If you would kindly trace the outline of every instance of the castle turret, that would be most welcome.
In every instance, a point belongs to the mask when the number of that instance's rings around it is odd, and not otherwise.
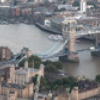
[[[12,65],[10,67],[10,83],[15,83],[15,67],[16,66]]]
[[[48,94],[48,98],[51,99],[52,99],[52,95],[51,90]]]
[[[42,64],[40,64],[40,75],[43,76],[44,76],[44,65]]]
[[[78,97],[78,87],[74,87],[71,93],[71,97],[70,100],[79,100]]]
[[[28,62],[27,60],[24,64],[24,68],[27,69],[28,67]]]

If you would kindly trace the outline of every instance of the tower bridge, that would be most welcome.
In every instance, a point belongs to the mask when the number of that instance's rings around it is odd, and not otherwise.
[[[80,50],[76,50],[75,45],[76,41],[76,37],[77,38],[88,35],[96,35],[96,46],[97,50],[99,50],[98,45],[98,41],[100,42],[99,36],[98,35],[100,32],[100,30],[95,30],[97,29],[93,30],[89,30],[81,31],[76,32],[76,28],[77,22],[76,20],[68,20],[68,22],[63,23],[63,33],[64,39],[65,41],[63,45],[55,51],[54,51],[51,53],[50,54],[51,51],[47,53],[46,53],[43,55],[38,55],[43,59],[51,58],[55,57],[59,57],[60,60],[68,61],[77,62],[79,61],[78,54],[79,53],[85,51],[90,51],[90,48]]]
[[[79,53],[80,53],[84,51],[90,51],[90,48],[80,50],[76,50],[75,45],[76,41],[76,37],[77,38],[87,35],[95,35],[96,39],[96,43],[95,47],[96,45],[96,50],[99,50],[100,51],[99,47],[98,49],[98,43],[100,47],[100,37],[99,35],[100,31],[99,29],[91,30],[80,31],[76,32],[77,21],[76,20],[72,20],[72,19],[70,20],[66,20],[68,21],[64,22],[62,28],[63,26],[63,32],[64,42],[59,48],[57,47],[58,45],[61,41],[62,40],[60,40],[54,44],[51,48],[40,54],[35,54],[38,56],[43,59],[46,59],[55,57],[59,57],[60,60],[69,61],[75,62],[79,62],[78,52]],[[21,58],[18,62],[23,61],[21,60],[25,59],[26,55],[25,57]],[[17,55],[15,59],[12,60],[15,61],[16,61]],[[58,49],[54,50],[56,48]]]

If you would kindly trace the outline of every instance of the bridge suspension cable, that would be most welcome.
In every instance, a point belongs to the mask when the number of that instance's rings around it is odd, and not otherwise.
[[[58,49],[51,54],[53,54],[57,53],[64,48],[65,44],[69,41],[70,38],[68,37],[65,41],[63,45],[61,45],[59,49]]]
[[[51,48],[40,54],[39,53],[40,56],[48,54],[50,52],[57,47],[60,42],[61,42],[62,38],[60,39],[58,39],[60,40],[51,47]]]

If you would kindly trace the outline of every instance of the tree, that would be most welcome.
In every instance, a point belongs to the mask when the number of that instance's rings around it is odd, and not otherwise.
[[[63,85],[65,86],[69,86],[71,83],[71,81],[67,78],[63,78]]]
[[[42,63],[46,66],[50,64],[54,65],[57,69],[62,69],[63,66],[61,62],[59,61],[55,61],[53,62],[48,60]]]
[[[53,90],[57,90],[59,87],[58,85],[54,85]]]
[[[47,65],[52,63],[52,61],[46,60],[46,61],[42,63],[45,65]]]
[[[33,67],[33,59],[34,61],[34,66],[35,68],[39,68],[40,65],[42,61],[41,60],[38,56],[33,55],[29,57],[28,60],[29,67]],[[23,59],[19,64],[20,67],[24,67],[25,60],[26,62],[27,60],[28,59]]]
[[[58,85],[60,86],[63,85],[63,80],[62,79],[58,79],[53,83]]]
[[[32,77],[32,81],[35,85],[37,80],[38,75],[34,75],[36,76]]]
[[[97,81],[100,83],[100,75],[97,75],[95,79]]]
[[[26,59],[23,59],[19,64],[20,67],[24,67],[24,62],[25,64]]]
[[[75,77],[71,76],[69,76],[68,79],[72,82],[78,81],[77,80]]]
[[[44,87],[48,86],[47,85],[47,80],[43,77],[41,77],[41,81],[39,82],[41,82],[41,86]]]
[[[41,62],[41,60],[38,56],[34,55],[33,55],[29,57],[28,60],[29,62],[33,62],[34,59],[34,63],[36,61]]]
[[[34,68],[39,69],[41,63],[39,61],[35,61],[34,64]]]
[[[78,83],[77,82],[73,82],[70,87],[69,93],[71,93],[74,87],[78,86]]]
[[[52,63],[56,66],[57,69],[62,69],[62,67],[63,67],[61,62],[60,61],[56,61]]]
[[[48,64],[45,68],[46,73],[47,72],[54,73],[58,73],[58,69],[52,64]]]

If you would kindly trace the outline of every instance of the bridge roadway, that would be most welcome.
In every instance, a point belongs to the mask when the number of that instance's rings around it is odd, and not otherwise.
[[[76,35],[76,38],[78,38],[82,36],[89,35],[100,34],[100,30],[91,30],[93,31],[87,30],[89,31],[77,31],[75,35]]]
[[[61,50],[57,53],[49,56],[49,55],[38,56],[41,58],[44,59],[56,57],[65,56],[69,54],[69,51],[65,50]],[[88,51],[92,51],[88,48],[86,49],[78,50],[75,52],[71,52],[74,53],[78,53]]]

